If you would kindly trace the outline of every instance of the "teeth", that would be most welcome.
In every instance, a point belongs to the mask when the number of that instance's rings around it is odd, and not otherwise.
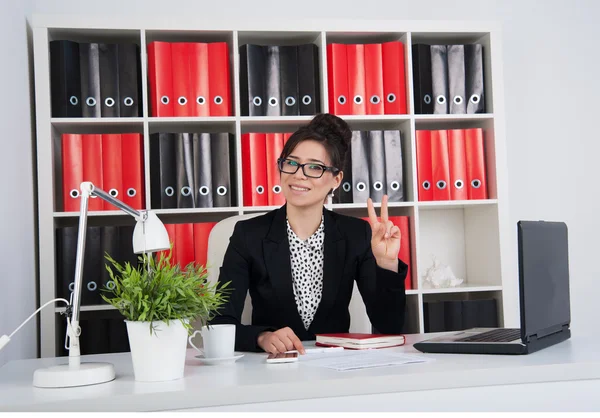
[[[290,186],[293,190],[302,191],[307,191],[310,189],[298,187],[294,186]]]

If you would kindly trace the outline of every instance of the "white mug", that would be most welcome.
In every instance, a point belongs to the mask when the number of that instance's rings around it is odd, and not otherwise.
[[[188,340],[191,346],[201,353],[206,359],[215,358],[230,358],[234,357],[235,337],[236,326],[233,324],[215,324],[217,325],[203,326],[200,330],[196,330],[189,338]],[[203,350],[196,347],[192,341],[197,333],[202,334],[203,344]]]

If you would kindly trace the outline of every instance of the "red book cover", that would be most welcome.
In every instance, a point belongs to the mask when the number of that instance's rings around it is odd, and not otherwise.
[[[340,115],[344,115],[351,114],[351,110],[349,102],[348,69],[346,44],[327,44],[327,70],[329,98],[329,113]]]
[[[121,137],[122,163],[123,187],[124,192],[121,200],[128,205],[136,209],[145,209],[144,176],[143,147],[141,134],[137,133],[123,133]]]
[[[418,188],[418,201],[433,201],[432,173],[431,139],[431,131],[427,130],[417,130],[416,133],[417,168]]]
[[[387,334],[344,333],[331,333],[329,334],[316,334],[316,346],[333,347],[341,346],[345,348],[354,349],[384,348],[389,347],[400,346],[405,344],[405,339],[404,335],[398,334],[393,335]]]
[[[279,171],[277,164],[277,160],[281,154],[283,147],[283,133],[266,133],[266,160],[267,182],[267,198],[269,206],[281,206],[286,202],[282,192]]]
[[[210,116],[231,116],[230,84],[229,55],[227,42],[215,42],[208,44],[209,87],[210,97]]]
[[[285,145],[286,143],[289,139],[293,133],[289,132],[285,133],[283,133],[283,144]]]
[[[404,44],[398,40],[391,42],[386,42],[382,44],[383,69],[384,103],[385,114],[407,114],[407,105],[405,63],[405,59]]]
[[[191,112],[191,116],[202,117],[210,116],[210,102],[208,52],[208,45],[205,43],[190,43],[190,82],[191,92],[190,96]]]
[[[379,42],[372,44],[364,44],[364,51],[365,79],[365,90],[366,114],[384,114],[384,102],[383,71],[382,46]]]
[[[191,116],[192,105],[190,75],[190,65],[192,50],[190,43],[184,42],[175,42],[171,44],[171,62],[173,82],[173,116],[180,117],[186,117]]]
[[[177,261],[176,258],[175,246],[176,242],[176,235],[175,224],[168,224],[164,223],[165,227],[167,231],[169,237],[169,241],[172,249],[159,251],[157,252],[156,257],[157,263],[163,253],[166,258],[171,250],[172,251],[171,258],[171,265],[175,265]]]
[[[465,129],[465,145],[467,165],[468,198],[472,200],[479,199],[488,199],[487,189],[486,168],[484,149],[483,131],[481,128]]]
[[[100,189],[104,189],[103,182],[103,166],[102,159],[103,155],[102,150],[102,135],[98,134],[83,134],[82,137],[83,145],[82,149],[83,167],[83,181],[87,181],[91,182]],[[104,202],[102,199],[92,196],[88,201],[88,211],[102,211],[104,208]]]
[[[266,160],[266,133],[247,133],[242,135],[242,161],[244,206],[268,206],[268,195],[266,189],[267,183]]]
[[[366,108],[365,99],[366,95],[365,88],[365,65],[364,44],[346,44],[348,72],[348,98],[350,106],[350,113],[356,115],[362,115],[366,114]]]
[[[200,223],[194,223],[193,226],[194,240],[194,244],[195,260],[196,264],[207,267],[207,260],[208,242],[210,233],[212,229],[216,224],[216,222],[204,222]]]
[[[122,163],[121,134],[112,134],[102,134],[102,148],[103,154],[102,158],[103,170],[103,188],[106,192],[122,201],[124,196],[123,182]],[[103,202],[103,206],[104,210],[120,210],[108,202]]]
[[[148,57],[149,99],[151,111],[151,116],[158,117],[173,117],[173,85],[171,63],[171,44],[167,42],[160,42],[156,41],[148,44]]]
[[[194,232],[193,224],[189,223],[183,223],[181,224],[175,224],[175,245],[177,258],[177,262],[182,270],[190,263],[195,261]]]
[[[465,141],[464,130],[458,129],[454,129],[452,130],[448,130],[448,151],[450,163],[450,182],[451,200],[468,200],[468,194],[466,164]]]
[[[64,212],[80,211],[80,187],[83,177],[82,137],[81,134],[63,134],[61,138],[62,158],[63,210]]]
[[[447,130],[433,130],[431,133],[431,156],[433,187],[433,200],[438,201],[442,201],[451,200],[451,196],[449,184],[450,180]]]

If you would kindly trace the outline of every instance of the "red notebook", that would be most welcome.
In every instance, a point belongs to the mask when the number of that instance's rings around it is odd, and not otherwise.
[[[396,334],[378,334],[356,333],[334,333],[330,334],[316,334],[316,346],[327,347],[342,347],[352,349],[359,349],[382,348],[400,346],[405,344],[405,339],[404,335]]]

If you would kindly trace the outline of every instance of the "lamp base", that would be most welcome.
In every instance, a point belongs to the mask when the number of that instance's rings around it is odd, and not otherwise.
[[[33,378],[33,384],[35,387],[48,388],[57,388],[83,386],[103,383],[111,381],[115,379],[115,373],[113,365],[109,363],[82,363],[78,365],[61,365],[35,370]]]

